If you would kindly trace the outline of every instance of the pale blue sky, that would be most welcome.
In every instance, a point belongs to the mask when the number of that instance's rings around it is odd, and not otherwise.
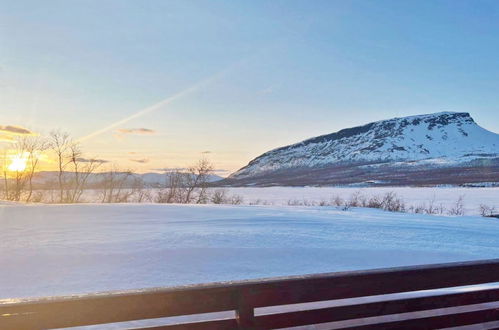
[[[495,1],[208,1],[75,1],[0,1],[0,125],[19,125],[43,133],[55,128],[67,130],[76,138],[83,137],[177,94],[171,102],[116,126],[83,142],[88,152],[141,171],[162,167],[183,166],[207,152],[218,168],[234,170],[244,165],[252,158],[269,149],[355,125],[392,117],[443,111],[467,111],[485,128],[499,133],[499,2]],[[156,134],[115,134],[120,129],[147,128]]]

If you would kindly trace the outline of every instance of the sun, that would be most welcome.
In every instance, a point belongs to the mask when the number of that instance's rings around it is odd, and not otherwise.
[[[8,166],[8,170],[17,172],[21,172],[25,170],[27,166],[27,159],[26,155],[16,155],[12,157],[10,165]]]

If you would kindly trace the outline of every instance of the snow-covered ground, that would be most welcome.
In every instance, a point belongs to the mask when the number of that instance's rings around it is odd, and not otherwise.
[[[239,206],[133,204],[82,204],[78,205],[0,205],[0,298],[74,294],[80,293],[254,278],[431,263],[494,258],[499,257],[499,220],[491,218],[434,216],[385,212],[371,209],[353,209],[345,211],[330,207]]]
[[[226,188],[229,193],[242,196],[245,204],[256,204],[287,205],[291,201],[314,203],[318,204],[322,201],[329,202],[337,196],[343,199],[348,200],[353,194],[358,193],[368,197],[376,195],[382,195],[388,192],[394,192],[404,200],[408,207],[426,205],[433,201],[435,206],[442,204],[444,208],[449,209],[453,207],[460,196],[463,196],[465,215],[479,215],[479,206],[482,204],[493,207],[499,212],[499,187],[491,188],[471,188],[449,187],[374,187],[366,188],[344,187],[279,187],[257,188],[243,187],[245,188]]]

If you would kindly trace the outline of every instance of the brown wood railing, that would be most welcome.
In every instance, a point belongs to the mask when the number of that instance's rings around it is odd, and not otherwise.
[[[451,290],[423,296],[417,294],[401,295],[382,301],[362,301],[329,307],[310,307],[304,310],[292,311],[285,308],[274,314],[255,313],[255,308],[379,295],[499,282],[499,259],[480,261],[417,266],[287,277],[145,290],[36,299],[26,299],[14,302],[0,301],[0,329],[45,329],[109,323],[226,311],[235,311],[234,317],[228,318],[158,326],[149,329],[271,329],[356,319],[411,312],[416,312],[499,301],[499,286],[482,286],[469,291]],[[379,320],[372,324],[354,327],[364,329],[402,329],[440,328],[499,320],[499,308],[493,304],[482,304],[483,308],[467,311],[458,310],[429,316],[423,313],[413,313],[410,320]]]

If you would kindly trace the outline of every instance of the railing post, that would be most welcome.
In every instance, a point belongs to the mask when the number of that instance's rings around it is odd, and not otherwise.
[[[236,320],[238,325],[238,329],[243,330],[256,330],[255,324],[254,309],[251,305],[248,300],[248,296],[246,290],[238,290],[238,295],[237,299],[238,303],[238,307],[236,311]]]

